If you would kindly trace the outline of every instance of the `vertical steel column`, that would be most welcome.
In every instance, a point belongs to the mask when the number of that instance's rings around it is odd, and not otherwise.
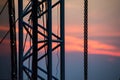
[[[37,34],[38,28],[37,26],[38,24],[37,12],[38,0],[32,0],[32,4],[33,2],[32,7],[32,16],[33,30],[33,34],[32,32],[33,36],[33,41],[32,39],[33,46],[33,50],[32,63],[32,72],[33,70],[32,76],[32,80],[37,80],[37,64],[38,50],[37,51],[38,43],[38,38]]]
[[[88,80],[88,0],[84,0],[84,80]]]
[[[22,62],[23,56],[23,23],[22,25],[23,20],[22,16],[23,12],[23,0],[18,0],[18,7],[19,21],[19,80],[23,80],[23,60]]]
[[[22,38],[22,42],[20,42],[19,42],[20,45],[19,46],[19,53],[21,53],[19,57],[20,57],[19,64],[20,62],[19,72],[21,80],[23,80],[23,70],[24,70],[27,76],[33,80],[37,80],[39,78],[43,80],[44,80],[44,77],[40,74],[37,73],[38,69],[39,70],[43,72],[47,75],[47,79],[50,80],[54,79],[57,80],[57,79],[52,73],[52,52],[59,47],[60,47],[60,60],[61,64],[60,69],[61,80],[65,80],[65,55],[64,38],[64,0],[61,0],[52,5],[52,0],[41,1],[35,0],[31,0],[31,2],[24,11],[25,11],[23,14],[23,5],[22,7],[23,1],[19,1],[19,15],[20,17],[19,26],[23,26],[28,33],[30,37],[31,39],[32,37],[32,46],[31,50],[30,47],[23,57],[23,54],[23,28],[19,27],[19,41],[21,40]],[[54,33],[52,31],[52,8],[53,8],[59,4],[59,2],[62,9],[60,9],[60,28],[60,37]],[[38,61],[43,60],[44,56],[45,58],[47,55],[47,71],[39,67],[41,66],[38,65]],[[43,28],[39,22],[38,24],[38,19],[45,14],[47,14],[46,17],[46,26],[43,26]],[[26,65],[23,65],[24,61],[25,61],[32,56],[32,69],[27,68]],[[29,25],[25,20],[23,22],[23,18],[28,15],[29,15],[30,12],[32,19],[32,24]],[[46,45],[47,46],[47,50],[44,55],[40,56],[38,56],[38,52],[43,49]],[[60,44],[53,48],[52,49],[52,45],[53,41],[59,42]],[[43,5],[45,5],[46,9],[46,10],[39,13],[40,10],[38,9],[41,9],[41,4],[44,7]],[[47,39],[43,41],[42,39],[40,40],[38,39],[38,35],[40,35],[46,38]],[[38,30],[38,27],[46,31],[48,33],[46,34],[45,34]],[[38,46],[39,42],[43,42],[46,43],[42,46]],[[26,27],[30,28],[33,32],[31,34],[27,29]],[[52,35],[56,37],[57,38],[56,40],[52,40]],[[29,73],[29,72],[33,74],[31,76]],[[32,10],[28,10],[31,8]],[[21,34],[20,32],[22,32],[22,36]],[[22,43],[22,46],[21,44],[20,43]],[[30,52],[33,51],[32,53]],[[44,3],[45,1],[45,4]],[[32,5],[32,8],[31,7]]]
[[[47,23],[48,37],[48,64],[47,69],[48,67],[47,71],[48,69],[48,80],[52,80],[52,0],[47,0],[48,5],[47,3],[48,7],[48,12],[47,16],[48,14]]]
[[[64,21],[65,17],[64,19],[64,0],[60,0],[60,34],[62,42],[61,41],[60,47],[61,45],[60,49],[61,53],[60,51],[60,65],[61,63],[60,67],[61,73],[60,71],[61,75],[60,76],[61,80],[65,80],[65,34]]]
[[[15,13],[14,0],[8,0],[8,4],[9,14],[9,18],[10,32],[10,36],[11,50],[11,79],[13,80],[17,80],[17,55],[16,42],[16,32],[15,19]]]

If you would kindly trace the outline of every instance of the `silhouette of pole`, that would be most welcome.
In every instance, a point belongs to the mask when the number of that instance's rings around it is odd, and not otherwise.
[[[19,26],[19,80],[23,80],[23,20],[22,16],[23,12],[23,0],[18,0],[18,8],[19,20],[19,24],[18,22]]]
[[[84,0],[84,80],[88,80],[88,0]]]
[[[10,37],[11,51],[11,79],[13,80],[17,80],[17,54],[16,41],[16,32],[15,19],[15,13],[14,0],[8,0],[8,5],[9,15],[9,19],[10,33]]]
[[[48,10],[48,14],[46,15],[48,15],[47,20],[47,24],[48,38],[48,43],[47,41],[48,45],[48,64],[47,68],[48,72],[48,80],[52,80],[52,0],[47,0],[47,4],[48,8],[47,6]]]
[[[32,16],[33,30],[33,34],[32,32],[33,36],[33,41],[32,39],[33,47],[33,51],[32,55],[33,53],[32,60],[32,69],[33,73],[32,74],[32,78],[33,80],[37,80],[37,62],[38,52],[37,48],[38,44],[37,46],[38,42],[37,44],[38,40],[38,36],[37,35],[38,25],[37,27],[38,24],[37,11],[38,4],[37,6],[38,2],[38,0],[32,0],[33,5],[32,6]]]
[[[52,0],[29,0],[31,1],[27,3],[29,4],[24,8],[23,7],[23,0],[19,0],[18,3],[19,1],[19,80],[23,80],[24,75],[28,77],[28,79],[33,80],[39,80],[37,79],[43,80],[47,79],[47,80],[51,80],[53,79],[58,80],[56,75],[55,77],[52,72],[52,68],[54,68],[52,64],[53,64],[52,58],[53,52],[54,51],[59,48],[60,48],[60,69],[61,79],[59,80],[65,80],[65,62],[64,39],[64,0],[61,0],[57,1],[53,4],[52,5]],[[60,10],[60,26],[58,26],[62,28],[58,28],[60,29],[60,35],[56,34],[53,30],[52,32],[52,19],[53,21],[52,15],[52,11],[55,6],[60,5],[60,8],[63,8],[61,9]],[[45,65],[47,69],[46,70],[41,68],[40,64],[39,66],[40,61],[44,61],[46,63]],[[32,41],[32,45],[27,47],[26,42],[27,38],[30,38]],[[39,70],[47,75],[46,76],[45,79],[44,78],[42,74],[38,74],[38,70]],[[43,49],[43,48],[47,48],[46,49],[44,53],[45,54],[38,55]],[[30,60],[31,64],[27,65],[23,65],[24,62],[28,62],[28,58]],[[43,17],[47,18],[45,19],[46,21],[43,20],[43,23],[40,21],[42,17]],[[57,45],[56,46],[52,46],[53,43],[57,43]],[[23,34],[23,28],[26,32],[28,32]],[[28,17],[29,15],[29,20],[24,19],[27,17]],[[41,30],[44,30],[45,32],[44,34]],[[27,37],[25,38],[24,37],[25,34],[26,34]],[[26,47],[29,49],[24,50]],[[44,22],[47,25],[43,25]],[[51,37],[54,36],[55,38],[55,39]],[[24,72],[26,74],[23,74],[23,70]],[[23,49],[23,45],[24,43],[24,47]],[[40,36],[42,37],[37,37]],[[44,39],[41,38],[43,37]],[[30,66],[29,68],[27,67]],[[40,44],[42,45],[39,45]]]
[[[60,30],[61,42],[62,40],[60,47],[61,45],[60,50],[61,52],[60,53],[61,57],[60,55],[60,64],[61,64],[60,66],[61,70],[60,68],[61,72],[60,70],[61,75],[60,76],[61,80],[65,80],[65,29],[64,25],[65,27],[64,22],[65,21],[64,14],[64,0],[60,0]]]

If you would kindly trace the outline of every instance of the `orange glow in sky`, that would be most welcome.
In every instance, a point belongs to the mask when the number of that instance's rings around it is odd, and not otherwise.
[[[95,40],[88,40],[88,53],[91,54],[98,54],[107,55],[116,56],[120,56],[120,51],[116,46],[110,45],[106,43],[103,43],[99,41]],[[66,36],[66,45],[65,49],[66,47],[66,52],[77,52],[75,51],[79,52],[83,52],[84,48],[83,50],[83,39],[76,38],[71,36]]]
[[[99,2],[94,1],[96,0],[91,0],[89,3],[89,10],[88,12],[89,16],[88,25],[88,44],[88,53],[91,54],[101,54],[105,55],[120,56],[120,47],[118,41],[119,41],[120,33],[120,26],[119,28],[120,23],[119,20],[120,22],[119,14],[116,13],[118,9],[114,6],[115,4],[111,2],[109,5],[104,3],[100,0],[99,3],[103,4],[104,5],[100,7],[100,4],[96,5]],[[82,6],[83,2],[82,0],[81,1],[77,0],[76,2],[72,0],[68,0],[65,6],[65,48],[66,52],[83,52],[84,43],[83,40],[83,5]],[[0,31],[7,31],[8,29],[8,28],[1,26],[0,27]],[[27,46],[29,46],[29,42],[26,42]],[[53,27],[54,32],[56,29],[56,27]],[[19,28],[16,28],[17,30],[16,30],[18,34],[18,29]],[[107,12],[106,9],[108,7],[111,9],[107,9]],[[71,6],[71,3],[75,3],[77,4],[72,4]],[[24,31],[24,34],[26,34],[26,31]],[[57,26],[55,25],[53,24],[53,26]],[[80,3],[82,4],[79,4]],[[117,3],[116,4],[117,6]]]

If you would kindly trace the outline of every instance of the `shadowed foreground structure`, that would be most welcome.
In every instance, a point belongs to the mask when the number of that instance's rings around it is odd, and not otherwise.
[[[22,1],[24,0],[20,0],[18,1],[19,15],[19,78],[20,80],[24,80],[26,78],[24,77],[34,80],[40,79],[43,80],[49,79],[48,80],[56,79],[55,80],[61,79],[59,80],[65,80],[65,56],[64,37],[64,0],[62,0],[56,1],[53,5],[52,0],[32,0],[29,2],[28,2],[27,6],[23,7],[24,2]],[[60,23],[58,32],[56,34],[52,29],[53,26],[52,21],[52,9],[59,5],[60,5]],[[59,69],[60,73],[58,74],[61,76],[57,77],[55,76],[52,71],[53,67],[53,63],[52,59],[53,51],[57,49],[59,49],[60,53],[60,65]],[[26,42],[29,38],[30,42],[29,46],[25,44],[27,43]],[[40,65],[41,60],[42,61],[44,62],[44,67]],[[40,74],[41,72],[45,74],[44,76],[41,74]],[[26,34],[23,35],[23,34],[25,30]],[[24,64],[26,63],[29,63],[29,65]],[[28,20],[24,19],[27,18],[28,18]],[[26,35],[26,38],[23,37]],[[43,54],[38,54],[41,53]]]
[[[34,80],[53,80],[51,79],[58,80],[65,80],[65,40],[64,13],[64,0],[59,0],[53,3],[52,0],[35,0],[27,1],[27,4],[25,6],[23,0],[18,0],[18,17],[16,21],[15,18],[15,9],[14,0],[9,0],[8,3],[9,11],[10,33],[11,54],[11,79],[14,80],[18,80],[16,79],[23,80],[27,79]],[[87,47],[87,34],[88,36],[87,29],[87,0],[85,0],[84,5],[84,30],[84,80],[87,80],[87,57],[88,53]],[[54,50],[59,50],[59,56],[60,66],[58,66],[59,70],[58,71],[59,77],[55,76],[55,75],[53,72],[53,51],[56,51]],[[60,19],[58,23],[57,33],[55,33],[53,29],[53,15],[53,8],[55,8],[55,7],[59,8],[59,17]],[[15,24],[17,20],[18,22],[18,32],[19,36],[18,45],[19,45],[18,50],[18,56],[19,58],[17,59],[17,53],[16,34],[16,28]],[[44,64],[45,65],[40,66],[41,60]],[[17,67],[17,60],[19,61],[19,67]],[[39,73],[44,73],[44,75]],[[18,69],[19,71],[16,70]]]

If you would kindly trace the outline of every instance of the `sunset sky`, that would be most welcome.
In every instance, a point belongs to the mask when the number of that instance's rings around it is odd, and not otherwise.
[[[120,41],[119,43],[120,39],[120,8],[120,0],[88,0],[88,34],[88,43],[89,63],[89,80],[118,80],[118,79],[120,76]],[[67,77],[66,80],[77,80],[81,79],[83,80],[83,28],[83,13],[84,13],[83,9],[84,5],[83,4],[83,0],[65,0],[65,37],[66,61],[66,71],[68,71],[66,74]],[[0,41],[2,37],[8,29],[8,21],[6,21],[8,17],[6,12],[4,12],[0,18]],[[0,56],[5,55],[3,54],[8,54],[7,51],[3,50],[4,49],[3,46],[0,45]],[[6,39],[2,45],[8,45],[8,40]],[[70,71],[72,72],[70,75],[69,71],[74,68],[76,68],[77,69]],[[0,9],[1,11],[1,7],[3,3],[0,3]],[[56,26],[56,22],[52,25]],[[79,66],[80,68],[82,70],[79,70]],[[80,76],[77,74],[81,74]],[[68,67],[71,66],[72,68]],[[97,75],[96,76],[96,77],[93,76]],[[70,63],[73,62],[72,64]],[[54,1],[56,0],[52,0]],[[1,61],[0,63],[1,65]]]
[[[89,47],[89,54],[100,54],[116,56],[120,56],[120,42],[119,44],[120,36],[120,26],[119,28],[120,22],[120,18],[119,13],[120,15],[119,5],[120,1],[118,0],[111,0],[108,2],[104,0],[89,0],[89,4],[88,13],[89,17],[88,24],[88,35],[89,39],[88,43]],[[81,34],[83,30],[83,2],[80,0],[72,1],[74,0],[66,0],[66,44],[66,48],[68,48],[67,45],[71,45],[75,47],[74,51],[80,51],[80,44],[82,43],[81,41],[81,37],[84,37]],[[71,44],[67,44],[68,43],[73,43]],[[73,49],[68,49],[70,50],[72,50]],[[70,4],[73,3],[72,5]]]

